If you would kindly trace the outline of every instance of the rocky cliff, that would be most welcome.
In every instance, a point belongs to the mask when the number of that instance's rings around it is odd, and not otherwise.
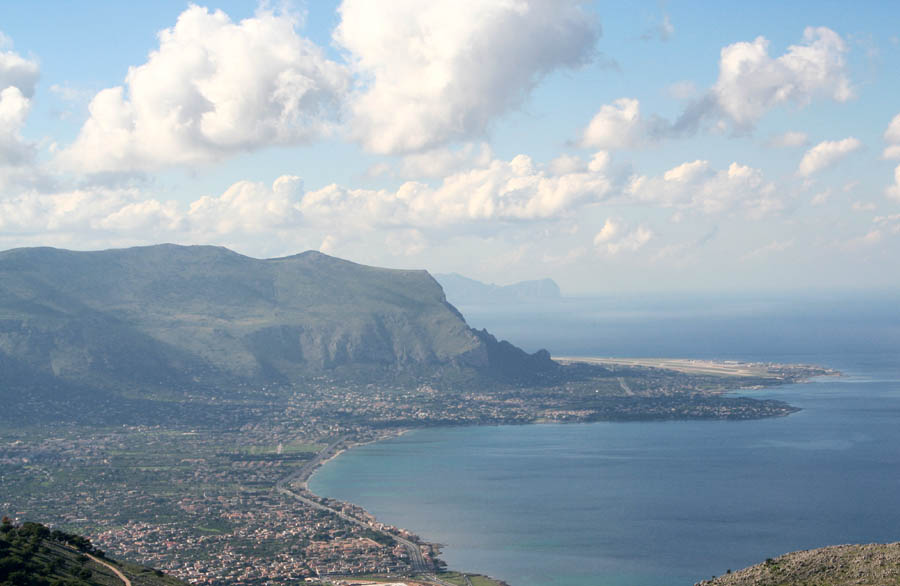
[[[320,373],[386,372],[425,375],[436,370],[456,369],[500,376],[555,367],[545,354],[531,356],[499,346],[497,341],[469,328],[461,314],[447,302],[440,285],[425,271],[393,270],[364,266],[312,251],[284,258],[257,260],[220,247],[160,245],[118,250],[79,252],[46,248],[16,249],[0,253],[0,385],[5,387],[70,385],[137,388],[148,386],[175,388],[255,382],[287,382]]]

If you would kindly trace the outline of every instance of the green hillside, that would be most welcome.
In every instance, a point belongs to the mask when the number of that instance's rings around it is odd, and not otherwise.
[[[0,528],[0,585],[5,586],[179,586],[185,583],[153,569],[108,559],[91,545],[89,541],[79,536],[50,529],[40,524],[27,522],[17,527],[4,518]]]

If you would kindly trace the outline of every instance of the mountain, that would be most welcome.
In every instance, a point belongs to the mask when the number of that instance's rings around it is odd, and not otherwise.
[[[19,526],[4,518],[0,528],[0,584],[31,586],[125,586],[125,579],[133,586],[184,586],[183,582],[156,570],[142,566],[120,562],[106,558],[102,552],[95,549],[88,540],[80,536],[50,529],[40,524],[27,522]]]
[[[900,543],[887,544],[841,545],[789,553],[753,566],[712,579],[701,582],[697,586],[798,586],[815,585],[844,586],[883,586],[891,584],[900,584]]]
[[[561,298],[561,293],[559,287],[552,279],[528,280],[504,286],[489,284],[465,277],[456,273],[436,274],[435,279],[442,285],[448,300],[457,305],[480,305],[518,303],[552,300]]]
[[[26,248],[0,252],[0,389],[31,388],[36,392],[55,393],[62,387],[89,392],[98,388],[131,391],[149,388],[183,390],[273,382],[286,383],[321,374],[400,373],[425,377],[438,371],[469,371],[488,376],[555,368],[546,353],[532,355],[504,350],[491,335],[472,330],[457,310],[448,303],[440,286],[426,271],[391,270],[360,265],[312,251],[288,257],[257,260],[220,247],[159,245],[116,250],[79,252],[49,248]]]

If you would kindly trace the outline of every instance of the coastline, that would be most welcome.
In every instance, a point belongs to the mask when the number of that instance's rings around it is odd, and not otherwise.
[[[597,364],[652,368],[719,375],[724,376],[742,377],[780,374],[772,385],[737,386],[733,389],[721,392],[727,394],[738,394],[742,391],[775,388],[788,384],[805,383],[821,378],[842,376],[841,372],[831,368],[802,364],[751,363],[736,361],[720,361],[685,359],[629,359],[574,357],[562,357],[557,360],[568,362],[585,362]],[[442,545],[427,541],[407,529],[385,524],[359,505],[319,495],[309,489],[309,480],[325,464],[354,448],[402,436],[410,432],[414,428],[399,428],[391,431],[380,431],[378,437],[356,440],[351,437],[343,437],[325,447],[317,458],[302,470],[303,474],[289,479],[288,486],[296,486],[313,498],[328,503],[339,503],[360,511],[363,516],[373,520],[373,522],[359,520],[374,528],[377,524],[392,529],[387,531],[401,544],[402,540],[394,531],[414,537],[415,541],[409,543],[418,547],[425,546],[433,552],[433,560],[438,567],[446,565],[439,557]],[[592,421],[575,421],[535,420],[527,423],[506,425],[542,425],[550,423],[596,423]],[[428,577],[436,584],[454,586],[433,575]],[[509,586],[506,582],[490,576],[485,576],[501,585]],[[795,408],[782,416],[786,416],[801,410]],[[810,372],[797,376],[797,370]],[[467,424],[481,428],[485,424]],[[794,371],[788,377],[783,374],[788,371]],[[465,574],[465,570],[450,570]],[[429,428],[441,426],[425,426]]]

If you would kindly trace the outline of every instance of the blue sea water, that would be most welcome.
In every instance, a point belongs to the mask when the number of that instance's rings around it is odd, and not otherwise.
[[[445,544],[443,557],[452,568],[494,575],[516,586],[663,586],[688,584],[794,550],[851,542],[900,541],[900,321],[896,305],[847,307],[844,300],[822,307],[818,321],[813,310],[800,320],[788,305],[757,312],[755,317],[701,313],[685,323],[673,312],[668,323],[658,312],[634,311],[619,324],[624,355],[669,355],[812,362],[841,369],[845,376],[754,392],[752,396],[781,398],[803,409],[789,417],[743,422],[699,421],[516,426],[429,429],[352,450],[323,467],[310,481],[314,492],[360,504],[385,522],[411,529],[427,540]],[[573,343],[568,353],[612,355],[602,335],[580,346]],[[588,335],[583,329],[603,324],[589,321],[569,327],[574,340]],[[493,331],[503,331],[507,314],[491,324],[487,313],[479,319]],[[719,343],[712,351],[705,333],[718,335]],[[780,331],[784,336],[763,345],[765,337]],[[539,336],[522,330],[519,337]]]

